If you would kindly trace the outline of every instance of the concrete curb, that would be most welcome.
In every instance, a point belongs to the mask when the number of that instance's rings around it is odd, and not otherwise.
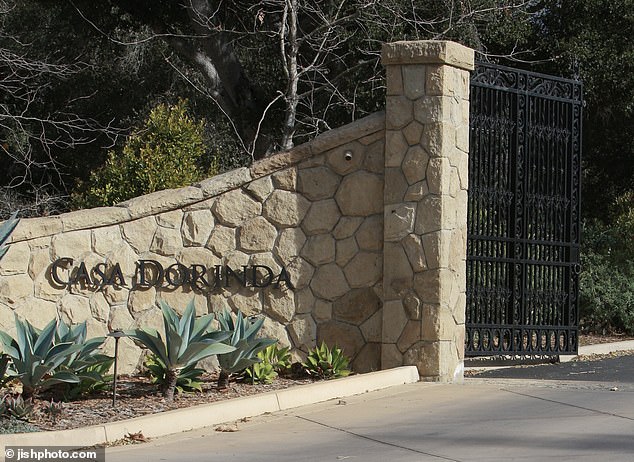
[[[3,435],[0,438],[1,446],[68,446],[78,448],[90,446],[123,438],[128,433],[135,433],[141,431],[145,437],[157,437],[211,426],[248,417],[284,410],[337,398],[361,394],[398,385],[417,382],[419,378],[416,366],[404,366],[392,369],[363,374],[334,380],[299,386],[263,394],[174,410],[101,425],[69,430]],[[4,450],[1,457],[4,461]]]
[[[634,350],[634,340],[626,341],[588,345],[579,347],[578,351],[578,355],[607,354],[620,351]],[[560,356],[560,362],[568,362],[578,357],[579,356]]]

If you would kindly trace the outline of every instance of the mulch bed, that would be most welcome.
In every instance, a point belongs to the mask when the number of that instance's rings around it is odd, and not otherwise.
[[[133,418],[175,409],[188,407],[278,390],[313,382],[313,379],[294,379],[277,377],[272,384],[257,384],[241,383],[232,381],[226,390],[217,389],[217,374],[207,374],[203,377],[202,392],[177,394],[172,403],[166,403],[159,391],[157,385],[151,383],[149,378],[140,376],[122,376],[118,379],[116,408],[112,406],[112,392],[106,392],[69,402],[64,402],[62,414],[54,421],[46,411],[46,407],[51,401],[44,396],[35,400],[35,410],[29,422],[44,431],[70,429]]]
[[[177,394],[172,403],[167,403],[161,395],[157,385],[151,383],[149,377],[139,376],[121,376],[118,382],[117,405],[113,409],[112,402],[112,395],[110,391],[89,396],[73,401],[63,403],[63,410],[60,416],[54,421],[46,411],[46,407],[50,402],[50,397],[43,396],[35,401],[35,410],[29,422],[43,431],[70,429],[133,418],[156,413],[229,399],[253,395],[265,392],[273,391],[314,382],[309,378],[294,379],[281,377],[276,378],[272,384],[251,384],[232,381],[226,390],[217,389],[217,373],[203,375],[202,392]],[[634,337],[622,335],[585,335],[580,335],[580,345],[614,342],[634,339]]]

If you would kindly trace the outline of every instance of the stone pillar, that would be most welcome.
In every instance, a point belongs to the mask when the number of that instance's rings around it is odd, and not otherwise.
[[[387,76],[384,212],[384,301],[382,339],[382,369],[403,365],[417,365],[422,380],[439,381],[458,381],[463,378],[466,293],[466,234],[469,124],[469,71],[473,69],[473,50],[450,41],[415,41],[384,44],[382,52],[382,63],[386,66]]]

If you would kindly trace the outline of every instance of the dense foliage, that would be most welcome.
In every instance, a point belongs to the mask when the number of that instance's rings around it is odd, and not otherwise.
[[[580,304],[583,329],[594,332],[602,333],[618,331],[634,335],[634,238],[634,202],[632,193],[628,193],[616,199],[614,207],[609,208],[609,225],[597,219],[586,222],[582,255],[582,264]]]
[[[537,67],[542,70],[565,76],[576,74],[583,81],[585,102],[583,132],[584,179],[583,184],[584,212],[587,217],[598,217],[607,222],[609,209],[604,205],[613,203],[616,199],[634,188],[634,145],[631,141],[634,134],[634,38],[634,0],[565,0],[557,2],[545,2],[549,8],[537,33],[543,47],[542,58],[547,59],[548,63]]]
[[[529,19],[538,11],[530,3],[511,0],[478,0],[467,2],[346,0],[342,2],[290,0],[262,0],[255,2],[220,2],[206,0],[178,3],[165,0],[137,1],[0,0],[0,75],[0,88],[3,92],[3,111],[0,115],[0,161],[7,166],[0,170],[0,217],[8,217],[11,210],[22,209],[22,216],[49,214],[66,210],[71,193],[84,195],[91,176],[131,144],[126,135],[134,137],[157,104],[175,105],[181,97],[188,100],[192,120],[205,120],[203,162],[196,162],[201,176],[209,173],[208,167],[216,163],[220,171],[239,166],[279,148],[302,142],[329,128],[339,126],[383,107],[384,86],[379,56],[381,42],[402,39],[451,38],[496,55],[526,49],[532,27]],[[289,6],[295,5],[298,28],[294,36],[288,35],[287,15]],[[297,67],[296,83],[288,71],[293,64]],[[91,204],[89,200],[74,205]],[[92,185],[97,190],[106,186]]]
[[[204,143],[204,123],[193,120],[187,113],[185,101],[180,100],[175,106],[160,104],[152,110],[144,126],[129,136],[122,152],[110,151],[104,166],[92,172],[89,181],[87,191],[76,196],[77,204],[85,207],[108,206],[145,194],[169,188],[175,188],[191,184],[201,179],[206,175],[211,176],[216,173],[213,167],[207,170],[202,165],[205,152]]]

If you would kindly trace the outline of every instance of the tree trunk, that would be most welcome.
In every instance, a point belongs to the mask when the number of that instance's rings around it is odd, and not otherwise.
[[[257,127],[266,105],[261,100],[257,83],[250,80],[234,47],[235,35],[222,27],[220,20],[216,17],[217,9],[209,0],[189,0],[185,2],[160,1],[156,0],[131,1],[115,0],[118,6],[135,17],[139,21],[151,27],[154,33],[182,58],[198,69],[206,81],[205,93],[212,98],[227,117],[245,149],[256,158],[265,156],[266,148],[263,142],[256,139]],[[188,24],[171,23],[169,19],[171,14],[181,11],[184,7]],[[178,31],[179,26],[190,30],[186,32]]]
[[[204,39],[198,40],[199,49],[206,58],[206,66],[199,66],[211,86],[215,84],[220,97],[216,100],[225,113],[229,116],[245,146],[256,151],[256,128],[263,111],[256,96],[256,88],[247,76],[233,45],[234,37],[231,33],[221,30],[215,19],[215,13],[208,0],[189,0],[188,12],[192,29]],[[214,72],[209,72],[210,64]]]
[[[166,379],[163,392],[163,396],[167,402],[172,402],[173,400],[179,374],[179,370],[168,369],[166,375]]]
[[[35,394],[35,390],[33,387],[27,386],[23,386],[22,395],[22,397],[25,401],[29,399],[32,399]]]
[[[229,374],[226,370],[221,369],[218,380],[218,389],[224,390],[224,389],[228,388],[229,380]]]
[[[297,0],[286,0],[285,4],[284,19],[280,33],[282,53],[285,64],[285,72],[287,79],[287,87],[285,96],[286,102],[285,120],[284,120],[281,146],[282,150],[287,150],[293,147],[293,138],[295,131],[297,113],[299,76],[298,71],[298,52],[299,48],[298,35],[298,4]]]

